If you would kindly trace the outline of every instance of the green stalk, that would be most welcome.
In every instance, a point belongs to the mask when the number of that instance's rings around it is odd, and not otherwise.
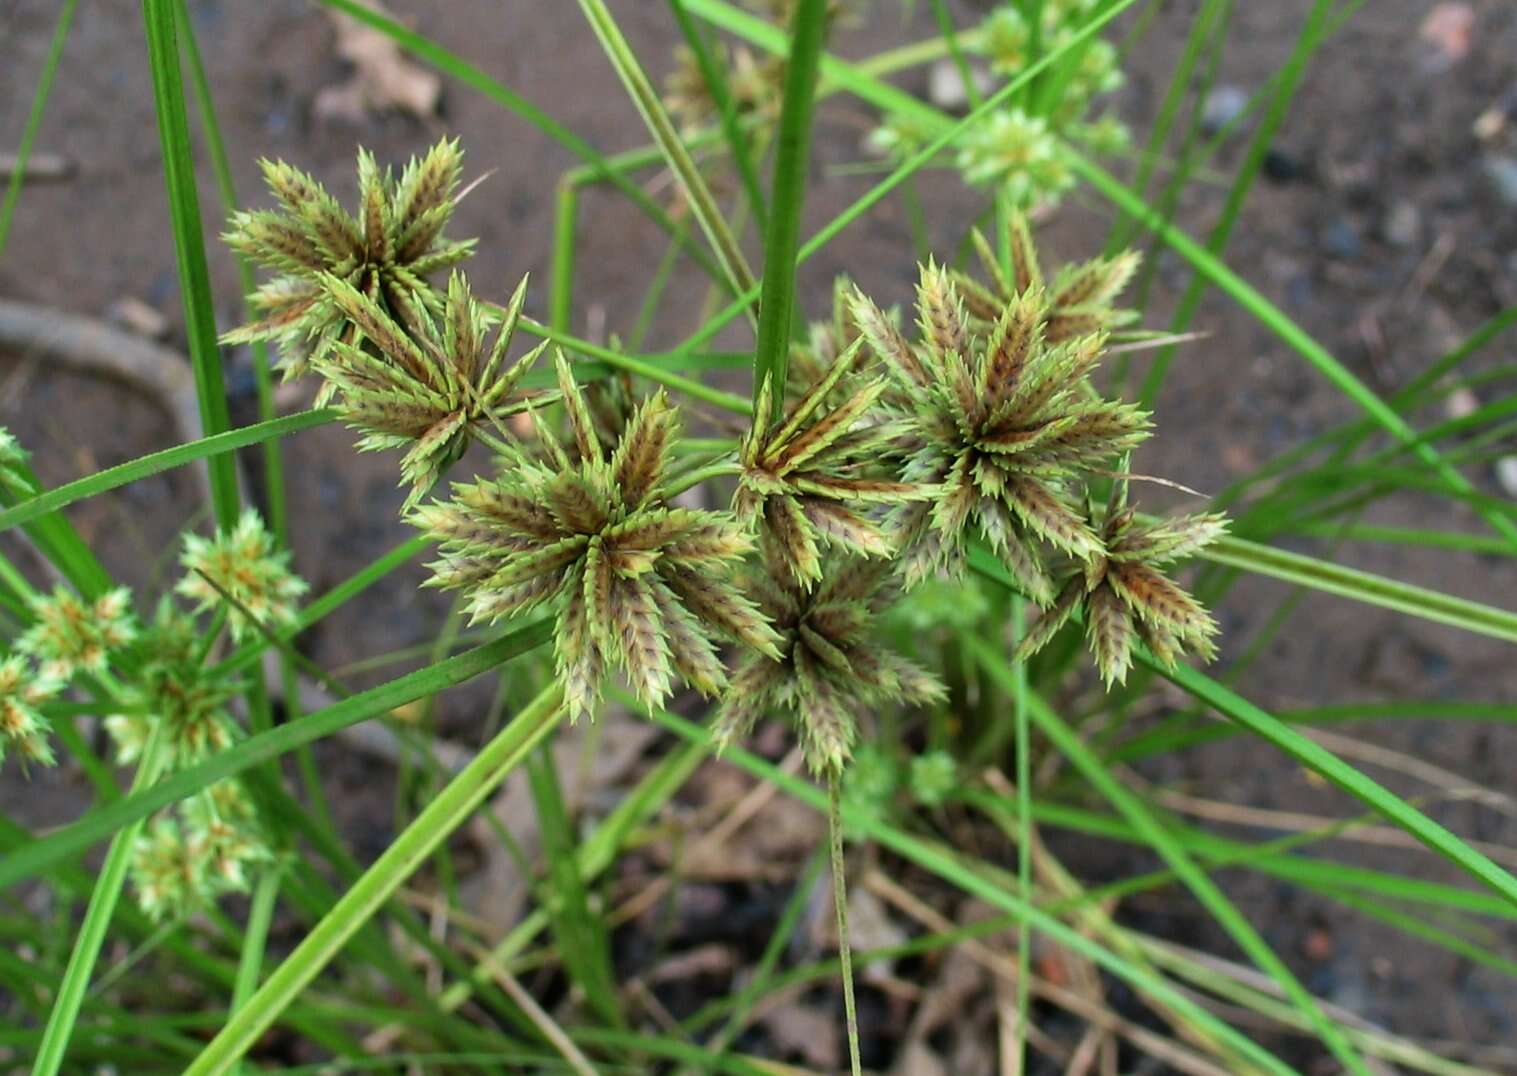
[[[65,0],[60,10],[16,155],[12,173],[0,204],[0,254],[4,251],[30,156],[68,35],[78,0]]]
[[[174,0],[142,0],[163,162],[183,303],[187,339],[204,434],[215,435],[231,428],[201,226],[200,211],[181,75]],[[219,529],[230,530],[237,521],[239,497],[233,457],[221,455],[209,458],[208,465],[214,514]]]
[[[257,988],[268,934],[284,873],[284,864],[275,863],[264,870],[254,891],[245,928],[245,942],[241,951],[228,1014],[234,1013],[244,1005]]]
[[[848,1045],[852,1076],[862,1076],[850,935],[849,937],[841,797],[841,775],[837,771],[828,775],[827,790],[829,844],[841,979],[843,987]]]
[[[707,238],[734,294],[745,294],[753,287],[753,275],[715,200],[663,107],[662,102],[603,0],[580,0],[580,5],[608,57],[685,193],[692,212]]]
[[[760,302],[753,386],[755,407],[765,384],[771,385],[772,421],[779,421],[784,411],[786,377],[795,301],[796,249],[805,194],[818,65],[826,37],[826,0],[798,0],[794,11],[777,140],[772,189],[773,203],[764,242],[765,264]]]
[[[97,880],[68,964],[54,1001],[32,1071],[34,1076],[55,1076],[60,1070],[98,954],[122,890],[134,845],[145,821],[139,817],[118,831],[113,838]],[[136,795],[153,784],[165,762],[164,745],[167,726],[161,722],[155,725],[133,780],[131,792]]]
[[[736,103],[731,95],[725,73],[692,19],[682,0],[667,0],[673,15],[718,109],[720,127],[737,170],[751,212],[760,229],[766,229],[768,213],[748,141],[738,115]]]
[[[1322,1011],[1317,1002],[1206,873],[1202,872],[1176,840],[1166,831],[1139,798],[1122,785],[1070,727],[1039,698],[1029,711],[1040,730],[1098,792],[1106,798],[1165,860],[1203,906],[1263,972],[1270,976],[1305,1016],[1325,1044],[1350,1071],[1368,1076],[1367,1068],[1334,1023]],[[1013,686],[1014,674],[993,650],[977,638],[968,635],[963,639],[985,670],[1008,690]]]
[[[37,840],[10,850],[0,862],[0,888],[4,888],[84,850],[102,839],[160,809],[220,781],[356,723],[466,681],[549,641],[552,622],[544,620],[527,624],[490,643],[375,687],[271,730],[248,737],[232,747],[92,813]]]
[[[306,937],[185,1070],[185,1076],[201,1076],[228,1071],[335,956],[360,925],[367,922],[446,837],[466,821],[490,793],[524,760],[529,752],[549,734],[563,716],[561,687],[554,685],[545,689],[517,717],[505,726],[429,804],[315,926]]]
[[[579,196],[578,185],[560,181],[556,190],[553,246],[549,306],[549,324],[555,330],[567,334],[571,328],[572,305],[575,264],[575,235]]]

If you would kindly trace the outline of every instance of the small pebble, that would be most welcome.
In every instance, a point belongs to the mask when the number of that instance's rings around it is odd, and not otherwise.
[[[1306,177],[1307,169],[1304,163],[1298,158],[1284,150],[1271,148],[1266,154],[1262,167],[1263,173],[1267,179],[1279,184],[1294,182]]]
[[[1358,230],[1351,221],[1343,217],[1338,217],[1329,223],[1319,235],[1319,242],[1325,252],[1335,258],[1342,260],[1352,260],[1358,258],[1362,251],[1362,242]]]
[[[1419,241],[1422,230],[1421,213],[1411,201],[1401,200],[1392,205],[1383,223],[1382,234],[1386,242],[1392,246],[1404,249],[1414,247]]]
[[[1508,496],[1517,499],[1517,456],[1507,456],[1497,461],[1495,468],[1496,477],[1499,485]]]
[[[1479,399],[1473,391],[1466,386],[1461,386],[1448,395],[1445,401],[1445,411],[1448,418],[1454,420],[1463,418],[1475,412],[1480,406]]]
[[[1507,156],[1490,156],[1484,160],[1484,171],[1494,191],[1506,205],[1517,207],[1517,159]]]
[[[1240,87],[1225,84],[1214,88],[1207,94],[1203,104],[1200,125],[1202,133],[1209,138],[1215,136],[1241,115],[1246,108],[1249,100],[1249,95]]]
[[[962,111],[969,105],[969,95],[966,90],[965,83],[957,64],[952,59],[944,59],[934,64],[930,70],[928,93],[929,99],[936,107],[949,111]],[[994,81],[988,72],[972,67],[971,72],[976,88],[981,95],[987,94],[994,86]]]

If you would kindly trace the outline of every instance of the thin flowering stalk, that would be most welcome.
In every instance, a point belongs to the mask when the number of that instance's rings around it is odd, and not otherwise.
[[[61,1070],[75,1023],[117,902],[121,895],[132,855],[146,820],[139,819],[117,831],[111,841],[62,980],[59,985],[32,1071],[35,1076],[55,1076]],[[165,765],[166,729],[161,725],[154,730],[146,744],[128,795],[144,790],[155,781]]]

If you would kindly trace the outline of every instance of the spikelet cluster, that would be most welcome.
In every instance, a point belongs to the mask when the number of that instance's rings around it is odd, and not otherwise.
[[[249,867],[271,859],[271,851],[258,829],[252,804],[238,781],[222,781],[182,802],[176,812],[158,815],[134,844],[129,871],[139,906],[155,922],[179,920],[224,894],[247,890]]]
[[[471,437],[526,407],[531,397],[515,390],[548,341],[508,366],[505,358],[518,324],[527,289],[525,277],[513,294],[491,342],[490,327],[496,320],[474,298],[465,279],[456,272],[450,278],[440,317],[435,320],[420,301],[410,308],[409,332],[371,298],[337,277],[322,278],[332,301],[360,332],[368,347],[337,341],[315,365],[328,384],[337,390],[338,408],[349,425],[364,432],[359,450],[408,449],[401,461],[402,481],[411,487],[402,511],[408,510],[435,484],[445,467],[461,456]]]
[[[13,654],[0,660],[0,762],[11,752],[17,755],[26,763],[53,766],[55,759],[49,739],[51,724],[40,708],[62,689],[63,681],[37,672],[22,656]]]
[[[1018,656],[1025,658],[1037,653],[1077,612],[1083,613],[1087,636],[1099,673],[1108,685],[1124,682],[1131,664],[1134,639],[1141,640],[1160,661],[1173,666],[1187,651],[1209,661],[1214,657],[1217,626],[1208,611],[1193,597],[1160,571],[1160,567],[1206,548],[1225,532],[1225,520],[1220,515],[1208,514],[1142,521],[1127,503],[1127,482],[1118,480],[1101,524],[1102,552],[1074,568],[1051,605],[1019,645]]]
[[[717,714],[714,738],[721,747],[746,737],[760,718],[775,712],[786,715],[796,727],[809,768],[818,775],[841,775],[851,756],[860,718],[870,709],[900,702],[927,704],[943,699],[944,687],[930,674],[879,642],[875,623],[878,612],[897,596],[887,562],[850,559],[829,562],[821,583],[808,589],[796,583],[782,566],[768,563],[768,571],[754,573],[750,584],[760,608],[780,635],[779,658],[759,652],[747,656],[735,672]]]
[[[141,660],[129,695],[130,711],[106,717],[105,726],[114,743],[117,761],[124,766],[138,762],[154,729],[162,724],[167,755],[173,768],[187,767],[231,746],[239,733],[227,705],[241,685],[234,679],[212,675],[204,659],[203,627],[166,597],[160,601],[152,624],[144,631],[137,649]]]
[[[967,184],[997,188],[1015,206],[1029,209],[1057,203],[1077,182],[1060,142],[1070,141],[1093,153],[1114,154],[1129,148],[1128,129],[1112,114],[1089,119],[1096,98],[1120,88],[1124,80],[1115,46],[1098,36],[1071,44],[1083,28],[1099,13],[1098,4],[1084,0],[1048,0],[1040,5],[1042,26],[1038,35],[1020,5],[1004,2],[988,15],[975,33],[965,36],[966,45],[985,60],[992,75],[1009,80],[1021,76],[1038,56],[1069,48],[1034,87],[1056,84],[1057,94],[1027,93],[1000,107],[961,135],[952,146],[954,163]],[[888,113],[866,139],[868,149],[899,162],[920,151],[940,131],[913,112]]]
[[[176,586],[176,592],[195,603],[199,611],[225,607],[230,634],[235,642],[258,633],[258,624],[273,628],[294,622],[298,600],[309,586],[289,569],[289,552],[278,550],[273,536],[255,510],[246,508],[233,529],[210,538],[187,534],[179,561],[186,574]]]
[[[105,669],[110,651],[128,645],[136,635],[136,625],[131,609],[131,593],[125,588],[116,588],[91,601],[86,601],[59,584],[50,595],[36,597],[31,604],[37,622],[16,641],[16,648],[39,661],[43,677],[65,682],[80,672],[97,673]]]
[[[840,355],[778,421],[771,421],[771,384],[762,388],[753,423],[740,448],[741,473],[733,504],[739,518],[756,529],[770,563],[805,588],[820,580],[826,546],[866,557],[887,558],[895,549],[883,529],[866,514],[876,506],[892,506],[926,498],[934,491],[922,485],[885,479],[871,474],[884,448],[899,432],[893,424],[866,420],[887,382],[879,376],[862,383],[834,406],[828,397],[850,371],[862,345],[861,339]]]
[[[463,156],[456,140],[443,139],[419,159],[412,159],[397,178],[387,169],[381,169],[371,154],[361,149],[358,156],[359,209],[356,216],[347,212],[312,176],[283,162],[261,161],[266,182],[281,208],[234,213],[223,238],[232,248],[277,274],[249,297],[258,319],[222,336],[224,344],[266,340],[279,344],[282,364],[288,376],[299,375],[339,340],[356,343],[351,324],[325,284],[327,276],[338,278],[387,309],[398,312],[415,303],[434,310],[441,307],[441,298],[426,280],[430,274],[454,266],[470,254],[474,240],[450,241],[442,234],[454,210]]]
[[[940,487],[934,499],[897,510],[892,521],[902,552],[902,569],[909,585],[943,568],[955,573],[962,566],[966,539],[978,530],[1002,558],[1026,593],[1041,604],[1054,595],[1038,549],[1039,541],[1080,559],[1098,554],[1101,544],[1079,511],[1072,487],[1084,472],[1137,446],[1147,435],[1147,415],[1132,405],[1100,399],[1087,380],[1102,356],[1106,337],[1098,331],[1051,345],[1042,332],[1048,313],[1046,291],[1030,287],[985,329],[967,317],[956,286],[946,272],[930,264],[923,269],[918,290],[919,344],[911,345],[869,298],[856,293],[854,315],[869,346],[916,402],[905,418],[912,429],[901,472],[907,480]]]
[[[784,63],[782,57],[755,54],[750,48],[722,43],[710,52],[725,76],[727,90],[738,117],[755,118],[767,124],[777,120],[783,85]],[[666,80],[663,98],[665,105],[688,134],[716,122],[720,116],[720,107],[702,71],[695,53],[687,46],[681,45],[675,49],[675,67]]]
[[[776,653],[776,635],[728,577],[731,565],[751,548],[750,540],[730,513],[685,509],[670,505],[664,494],[670,446],[676,434],[677,414],[661,392],[644,401],[611,451],[602,446],[584,398],[562,353],[557,354],[557,372],[573,439],[574,457],[540,423],[538,439],[550,457],[545,464],[522,456],[511,461],[497,480],[454,485],[452,500],[426,505],[413,513],[414,523],[443,548],[429,584],[464,592],[472,621],[493,621],[546,603],[556,610],[555,653],[571,716],[592,712],[607,668],[618,665],[640,699],[651,705],[667,698],[676,675],[706,695],[720,693],[727,681],[714,641],[723,636],[767,652]]]
[[[189,767],[236,744],[243,734],[228,708],[231,697],[241,686],[236,679],[217,672],[208,660],[204,626],[165,595],[136,645],[137,671],[125,696],[130,708],[105,719],[119,765],[141,764],[151,736],[159,734],[161,758],[166,772]],[[178,918],[224,893],[246,889],[248,866],[270,857],[269,848],[241,783],[233,778],[212,785],[160,813],[135,844],[129,874],[140,906],[154,921]]]

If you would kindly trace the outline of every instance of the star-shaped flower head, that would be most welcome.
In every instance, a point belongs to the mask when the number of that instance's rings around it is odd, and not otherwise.
[[[784,58],[766,55],[758,56],[745,47],[732,48],[720,42],[717,48],[711,50],[713,59],[725,76],[730,99],[737,114],[742,117],[757,116],[768,124],[777,118],[782,89],[784,69]],[[688,46],[681,45],[675,49],[675,67],[665,83],[664,102],[669,112],[679,119],[682,129],[691,133],[717,121],[721,114],[721,109],[707,82],[696,55]]]
[[[831,560],[821,583],[811,591],[800,587],[775,565],[753,576],[752,587],[761,608],[781,634],[780,661],[764,654],[749,654],[733,675],[717,714],[714,738],[723,746],[745,738],[759,719],[773,712],[784,713],[796,727],[808,765],[816,775],[840,775],[850,758],[861,714],[882,705],[900,703],[922,704],[942,699],[945,690],[933,676],[880,642],[875,627],[876,613],[896,595],[888,588],[889,566],[885,562],[854,560]]]
[[[52,725],[39,708],[54,697],[63,686],[61,680],[36,672],[21,655],[12,654],[0,661],[0,761],[10,748],[27,761],[49,766],[54,764],[55,758],[49,739]]]
[[[225,606],[232,640],[239,641],[259,630],[250,617],[267,628],[275,628],[295,621],[298,600],[309,585],[289,570],[289,552],[276,550],[275,540],[254,509],[245,509],[234,529],[209,539],[187,533],[180,562],[186,573],[175,588],[175,592],[197,603],[199,611]]]
[[[16,642],[16,648],[40,661],[42,674],[48,678],[66,681],[80,671],[98,673],[106,668],[109,652],[128,644],[137,634],[130,606],[131,594],[127,588],[115,588],[88,603],[60,585],[49,596],[34,598],[31,609],[38,620]]]
[[[555,356],[559,381],[577,452],[573,459],[539,423],[539,439],[550,457],[545,465],[520,455],[497,479],[453,486],[453,499],[417,508],[411,520],[442,546],[429,585],[463,591],[471,621],[492,621],[550,602],[557,611],[555,653],[571,716],[592,712],[606,666],[619,665],[638,697],[651,706],[661,702],[672,690],[674,672],[702,693],[714,696],[727,682],[714,639],[725,636],[774,654],[778,637],[728,577],[731,564],[751,549],[751,541],[731,513],[673,508],[663,494],[669,449],[676,432],[677,415],[662,392],[643,401],[609,458],[603,452],[587,406],[561,351]]]
[[[1079,559],[1100,554],[1102,545],[1070,498],[1069,482],[1099,462],[1121,455],[1147,437],[1147,414],[1130,405],[1098,398],[1086,379],[1103,354],[1105,335],[1097,332],[1054,345],[1045,340],[1046,292],[1031,287],[1006,306],[992,326],[982,330],[966,317],[956,289],[944,270],[930,264],[923,269],[917,296],[921,344],[914,348],[866,296],[855,294],[854,312],[865,339],[915,401],[908,418],[913,433],[901,477],[906,481],[940,486],[937,497],[896,510],[893,521],[908,586],[941,568],[960,571],[967,534],[975,523],[1030,597],[1044,605],[1054,594],[1033,540],[1038,538]]]
[[[524,277],[508,304],[492,344],[488,334],[493,319],[474,298],[463,276],[455,272],[450,278],[440,322],[417,303],[413,331],[408,332],[377,303],[346,282],[330,276],[322,278],[336,304],[378,354],[366,346],[338,341],[314,366],[337,391],[339,409],[350,426],[365,432],[358,446],[361,451],[407,448],[401,463],[402,480],[411,488],[401,511],[409,510],[436,482],[444,468],[462,455],[473,435],[485,433],[502,418],[525,409],[532,397],[516,390],[522,378],[548,344],[546,340],[509,366],[504,361],[518,323],[528,284]]]
[[[1045,118],[1014,107],[998,110],[959,137],[956,164],[966,182],[972,185],[991,185],[1003,192],[1014,206],[1025,207],[1056,203],[1063,194],[1075,185],[1076,179],[1057,137]]]
[[[405,167],[398,181],[364,149],[358,153],[359,215],[349,215],[315,178],[283,162],[261,162],[267,185],[282,205],[281,209],[236,212],[223,239],[246,257],[278,274],[249,297],[259,319],[222,336],[224,344],[268,340],[278,342],[286,376],[300,375],[347,330],[347,318],[321,281],[325,274],[337,277],[396,313],[416,298],[435,311],[441,300],[425,279],[429,274],[455,265],[470,254],[474,240],[448,241],[442,233],[455,207],[462,153],[456,140],[445,139]]]
[[[900,433],[895,424],[866,421],[886,382],[881,377],[863,384],[837,406],[828,406],[829,395],[852,367],[863,342],[859,340],[839,357],[778,422],[771,422],[771,384],[764,383],[751,428],[740,448],[741,470],[733,507],[738,517],[756,528],[770,562],[806,588],[821,579],[824,544],[869,557],[889,557],[894,548],[884,532],[865,513],[875,505],[899,505],[928,496],[933,491],[917,484],[882,479],[872,474],[885,445]]]
[[[1055,277],[1052,284],[1046,286],[1027,218],[1016,212],[1010,218],[1007,237],[1011,271],[1008,275],[983,234],[977,228],[971,235],[989,284],[983,284],[960,270],[949,272],[971,321],[989,327],[1001,317],[1007,307],[1035,288],[1044,294],[1041,334],[1046,343],[1058,344],[1100,331],[1114,332],[1139,318],[1136,311],[1112,306],[1115,299],[1126,288],[1142,259],[1138,252],[1128,251],[1109,258],[1101,257],[1065,267]]]
[[[136,704],[129,712],[107,716],[104,724],[114,743],[117,762],[126,766],[138,761],[152,731],[161,724],[166,725],[165,746],[174,767],[189,766],[232,745],[239,733],[228,708],[229,699],[243,686],[236,678],[212,676],[203,656],[202,628],[165,596],[160,602],[153,621],[136,647],[142,661],[129,698]]]
[[[1226,520],[1220,513],[1141,521],[1126,503],[1126,481],[1118,481],[1102,525],[1104,553],[1085,562],[1066,581],[1057,598],[1020,643],[1017,653],[1023,660],[1039,651],[1078,610],[1083,610],[1089,642],[1102,680],[1108,685],[1125,682],[1134,638],[1141,639],[1160,662],[1172,667],[1187,650],[1209,661],[1215,656],[1214,637],[1218,629],[1210,614],[1198,601],[1159,570],[1161,566],[1197,552],[1217,540],[1226,530]]]

